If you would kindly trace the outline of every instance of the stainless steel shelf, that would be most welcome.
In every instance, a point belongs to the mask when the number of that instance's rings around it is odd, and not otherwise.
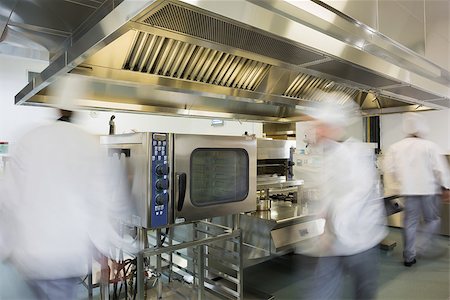
[[[291,187],[300,186],[304,184],[304,181],[302,180],[293,180],[289,181],[285,181],[269,182],[261,182],[257,183],[257,188],[258,190],[274,188],[282,188]]]

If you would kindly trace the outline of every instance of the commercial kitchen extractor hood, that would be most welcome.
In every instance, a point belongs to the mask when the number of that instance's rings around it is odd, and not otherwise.
[[[325,27],[325,20],[285,1],[210,1],[206,0],[177,1],[173,0],[151,1],[124,0],[114,3],[108,13],[93,14],[89,20],[69,37],[59,54],[54,56],[49,66],[16,95],[15,104],[46,105],[51,97],[49,87],[63,75],[83,77],[90,82],[90,90],[80,102],[86,109],[113,110],[170,115],[225,118],[271,122],[292,122],[304,119],[304,112],[312,103],[323,100],[324,92],[340,92],[342,102],[352,99],[358,102],[366,115],[426,109],[442,109],[450,106],[450,93],[448,72],[409,50],[374,32],[367,39],[365,28],[335,12],[338,23]],[[365,41],[364,46],[357,46],[360,40]]]

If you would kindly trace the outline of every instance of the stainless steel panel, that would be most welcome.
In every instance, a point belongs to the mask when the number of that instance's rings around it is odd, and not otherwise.
[[[378,2],[379,10],[379,31],[388,36],[394,40],[399,42],[410,49],[422,55],[425,53],[425,24],[423,19],[424,11],[424,1],[402,1],[382,0]]]
[[[450,108],[450,99],[443,99],[439,100],[427,101],[433,104],[438,105],[442,107],[445,107]]]
[[[5,30],[8,23],[9,22],[14,9],[17,4],[18,0],[5,0],[0,3],[0,41],[3,41],[5,36]]]
[[[398,4],[402,6],[405,10],[415,18],[421,22],[424,23],[425,13],[424,11],[427,0],[395,0]],[[440,1],[442,0],[437,0]]]
[[[6,44],[10,38],[12,43],[14,39],[16,39],[15,43],[20,44],[25,48],[30,42],[34,42],[40,45],[44,45],[52,55],[63,47],[68,38],[71,34],[67,32],[60,30],[51,29],[34,25],[24,24],[9,21],[8,23],[7,30],[4,35]],[[14,33],[9,31],[14,31],[21,34],[21,38],[14,37]]]
[[[327,0],[323,0],[323,2],[331,6],[345,14],[372,28],[377,29],[378,27],[377,13],[378,9],[378,0],[363,0],[365,1],[357,0],[349,0],[339,1]]]
[[[375,87],[380,88],[380,87],[392,85],[401,83],[399,81],[387,79],[387,78],[374,73],[364,69],[356,67],[352,65],[336,61],[330,61],[308,67],[309,68],[321,72],[330,74],[338,77],[343,78],[366,85]]]
[[[151,139],[148,133],[137,133],[133,134],[130,134],[114,136],[105,136],[101,137],[101,144],[110,149],[130,149],[130,157],[126,158],[121,158],[126,160],[125,164],[131,190],[132,199],[130,199],[133,203],[134,209],[134,213],[130,218],[132,225],[146,228],[150,228],[150,208],[149,199],[151,198],[149,184],[150,180],[149,165],[149,160],[150,156],[148,143]]]
[[[13,45],[7,42],[0,43],[0,53],[5,55],[21,57],[31,59],[47,61],[49,60],[49,52],[45,49],[39,45],[31,41],[27,41],[28,44],[33,44],[28,47],[24,47],[16,45]],[[11,33],[11,29],[7,32],[9,33],[7,38],[10,39]]]
[[[20,104],[32,97],[35,93],[50,84],[50,82],[55,80],[57,76],[67,73],[84,60],[88,56],[96,52],[114,40],[119,36],[127,32],[129,28],[126,24],[130,17],[136,15],[146,7],[150,6],[153,2],[145,3],[124,0],[123,3],[101,21],[91,28],[90,35],[79,40],[67,51],[57,58],[39,75],[35,79],[32,90],[28,93],[24,93],[26,89],[19,93],[16,98],[16,104]]]
[[[432,64],[421,56],[399,43],[388,38],[369,27],[352,19],[331,7],[320,1],[288,1],[251,1],[255,5],[263,7],[271,11],[275,11],[279,14],[291,20],[308,26],[308,29],[299,26],[294,30],[283,31],[284,26],[280,25],[285,21],[281,17],[268,25],[249,17],[247,22],[253,26],[277,33],[282,36],[290,36],[292,40],[302,41],[302,44],[324,51],[341,59],[347,60],[379,72],[392,75],[392,77],[402,78],[403,76],[395,73],[393,69],[381,67],[381,63],[377,65],[371,64],[374,57],[380,58],[402,68],[423,74],[427,73],[439,78],[439,73]],[[354,51],[345,45],[351,46],[376,57],[367,56],[363,59],[358,51]],[[218,9],[206,5],[204,1],[199,1],[199,5],[217,13]],[[257,11],[255,7],[248,5],[241,5],[240,10]],[[228,16],[232,16],[236,19],[240,19],[239,16],[222,8]],[[319,32],[344,43],[342,44],[320,35]],[[307,30],[313,28],[318,31],[314,33]],[[310,40],[304,37],[310,35]],[[291,23],[289,27],[295,26]],[[355,52],[354,56],[350,52]],[[412,82],[405,78],[407,82]]]
[[[292,140],[277,140],[261,139],[257,139],[257,160],[264,159],[289,159],[290,155],[290,147],[296,147],[296,141]]]
[[[448,42],[450,41],[450,2],[443,0],[441,1],[425,1],[425,13],[426,35],[433,33],[439,35]],[[427,45],[428,48],[428,39],[426,39]]]
[[[436,99],[436,95],[422,91],[413,87],[407,86],[400,86],[398,87],[386,88],[386,90],[394,93],[417,99],[426,101],[427,100],[431,100]]]
[[[293,225],[271,231],[271,235],[273,243],[275,248],[275,253],[287,247],[292,247],[298,243],[305,240],[321,235],[324,231],[325,219],[319,219],[311,221]]]
[[[285,139],[286,139],[288,135],[292,135],[296,134],[296,124],[294,123],[266,123],[264,124],[263,125],[263,133],[265,133],[267,137],[272,138],[282,136],[284,140]]]
[[[323,230],[323,226],[324,220],[313,214],[305,214],[302,210],[300,205],[292,204],[288,202],[279,201],[272,204],[271,210],[267,211],[257,211],[241,215],[240,221],[243,241],[246,247],[244,253],[244,257],[251,260],[265,258],[287,250],[291,251],[301,244],[301,236],[299,237],[300,232],[296,230],[301,228],[307,223],[307,227],[312,226],[310,237],[319,236]],[[277,246],[274,244],[276,240]],[[251,262],[246,263],[251,264]]]
[[[436,33],[436,31],[427,30],[425,56],[432,61],[437,64],[441,66],[447,70],[450,70],[450,41],[447,37],[447,39]],[[448,37],[450,29],[448,29],[447,35]],[[450,77],[447,73],[447,78],[450,78]]]
[[[159,90],[161,94],[164,90],[188,94],[195,94],[212,98],[216,94],[216,102],[219,103],[225,99],[229,99],[229,97],[242,102],[272,105],[284,105],[295,110],[295,104],[301,104],[308,106],[308,101],[296,100],[294,104],[290,99],[275,95],[266,95],[242,89],[234,89],[191,81],[182,81],[166,77],[161,77],[149,74],[144,74],[140,72],[133,72],[117,70],[93,66],[91,67],[73,69],[71,76],[86,75],[95,75],[95,80],[91,78],[91,89],[99,94],[90,95],[100,98],[99,100],[108,101],[109,96],[112,100],[123,98],[123,102],[128,103],[127,99],[135,97],[134,103],[146,104],[148,102],[140,102],[141,98],[150,101],[157,99],[156,96],[152,96],[143,94],[139,91],[154,90]],[[114,86],[118,95],[115,95],[100,85],[107,86]],[[211,110],[220,109],[221,105],[217,107],[210,107]],[[296,112],[301,115],[301,110]],[[183,99],[179,99],[178,102],[183,101]],[[166,97],[170,98],[170,94]]]
[[[285,122],[293,122],[304,119],[301,108],[297,108],[288,106],[286,110],[279,110],[278,105],[289,105],[290,100],[279,97],[241,90],[234,90],[218,86],[213,89],[203,84],[158,77],[153,75],[143,74],[136,72],[129,72],[93,67],[92,69],[78,68],[72,71],[72,77],[75,73],[95,76],[97,80],[91,82],[91,93],[85,96],[90,100],[83,100],[80,105],[93,108],[117,109],[129,111],[174,115],[175,114],[186,116],[215,117],[245,119],[260,121]],[[49,100],[44,91],[43,95],[35,96],[33,100],[39,103],[45,103]],[[310,106],[311,102],[298,99],[296,103],[302,106]],[[114,80],[101,80],[109,78]]]
[[[252,211],[256,209],[256,140],[250,139],[243,137],[219,136],[208,136],[176,134],[174,137],[174,169],[176,174],[185,173],[187,177],[185,198],[183,207],[181,211],[175,210],[175,216],[183,218],[187,220],[195,220],[243,212]],[[238,202],[222,203],[215,205],[201,206],[196,206],[191,202],[190,193],[190,178],[191,174],[190,169],[190,161],[191,153],[198,148],[239,148],[243,149],[248,153],[249,163],[249,187],[248,194],[245,200]],[[174,206],[177,207],[177,202]]]
[[[20,45],[24,47],[31,41],[35,41],[48,50],[52,58],[59,51],[67,45],[68,37],[76,31],[80,30],[84,23],[89,23],[85,21],[90,18],[94,19],[97,13],[101,10],[101,6],[107,6],[108,0],[89,4],[82,1],[57,1],[57,2],[45,0],[30,0],[26,1],[17,1],[11,14],[8,23],[10,29],[13,25],[15,29],[27,33],[19,39],[14,41],[6,38],[6,43],[11,44]],[[9,1],[2,1],[2,5],[9,5]],[[112,11],[112,8],[107,11]]]
[[[273,180],[272,176],[267,177],[263,175],[264,176],[258,177],[257,184],[258,191],[259,190],[266,190],[271,189],[270,193],[275,193],[279,191],[297,191],[299,186],[303,185],[305,181],[301,180],[290,180],[286,181],[285,179],[281,179],[278,177],[274,179]],[[272,200],[267,200],[270,201]]]

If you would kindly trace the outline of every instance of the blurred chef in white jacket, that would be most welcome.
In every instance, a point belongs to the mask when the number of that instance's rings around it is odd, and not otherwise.
[[[118,234],[113,221],[126,211],[125,199],[116,199],[125,195],[107,183],[109,179],[117,184],[116,178],[107,164],[106,154],[101,149],[97,138],[87,133],[71,122],[76,100],[83,96],[86,86],[82,80],[62,79],[57,86],[54,107],[59,109],[60,118],[52,124],[36,128],[24,136],[16,145],[10,161],[6,196],[9,210],[13,217],[9,229],[14,232],[13,237],[9,236],[11,246],[6,256],[26,278],[38,299],[75,299],[75,287],[88,272],[88,262],[97,251],[107,256],[114,247],[123,247],[129,251],[134,251],[133,247]]]
[[[314,119],[313,126],[315,134],[315,142],[314,147],[322,152],[322,164],[321,169],[316,179],[320,182],[319,205],[319,214],[326,220],[324,232],[309,255],[319,256],[314,278],[309,297],[311,299],[341,299],[341,288],[344,275],[348,274],[352,280],[355,299],[375,299],[377,294],[378,262],[378,244],[386,235],[384,202],[382,201],[377,183],[377,173],[375,167],[373,150],[358,140],[347,136],[347,128],[360,117],[358,107],[353,101],[349,100],[343,104],[337,103],[343,95],[333,93],[325,95],[328,101],[318,104],[315,111],[309,115]]]
[[[442,192],[448,193],[450,186],[450,173],[448,165],[438,146],[425,138],[428,131],[428,126],[422,114],[412,112],[403,114],[403,131],[407,136],[390,147],[384,158],[384,177],[386,193],[404,196],[405,201],[403,238],[404,244],[403,258],[405,266],[410,267],[416,263],[416,253],[427,255],[427,251],[433,246],[432,241],[433,234],[437,233],[440,227],[440,205]],[[422,240],[416,242],[416,232],[421,216],[424,221]]]

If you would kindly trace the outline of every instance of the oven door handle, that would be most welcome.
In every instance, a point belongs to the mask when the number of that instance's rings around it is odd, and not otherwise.
[[[182,210],[185,198],[186,188],[186,173],[179,173],[181,174],[177,174],[178,186],[178,193],[177,210],[180,211]]]

